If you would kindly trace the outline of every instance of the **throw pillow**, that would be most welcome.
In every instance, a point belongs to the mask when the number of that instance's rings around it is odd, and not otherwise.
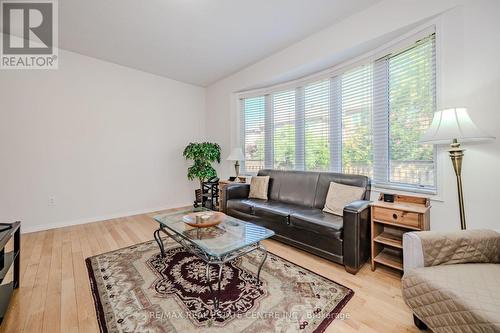
[[[331,182],[329,188],[326,199],[324,208],[323,210],[324,212],[334,214],[339,216],[343,216],[343,210],[346,205],[356,200],[361,200],[365,190],[361,187],[346,185],[334,182]]]
[[[262,199],[267,200],[268,198],[268,194],[269,176],[254,176],[251,178],[250,189],[249,198]]]

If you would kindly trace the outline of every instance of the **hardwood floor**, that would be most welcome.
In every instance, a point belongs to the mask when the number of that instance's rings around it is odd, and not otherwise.
[[[44,332],[56,333],[81,332],[99,332],[84,259],[87,257],[153,239],[153,231],[157,226],[151,218],[155,213],[140,215],[26,234],[21,236],[21,284],[19,289],[15,292],[7,315],[0,327],[0,332],[25,332],[29,333]],[[411,314],[401,297],[399,273],[378,267],[373,273],[367,263],[357,275],[348,274],[343,267],[275,241],[270,240],[265,242],[269,251],[353,289],[356,294],[343,310],[346,318],[335,320],[328,328],[326,332],[419,332],[414,326]]]

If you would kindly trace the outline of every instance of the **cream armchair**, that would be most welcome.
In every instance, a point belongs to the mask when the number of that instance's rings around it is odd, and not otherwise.
[[[403,237],[404,259],[404,275],[402,281],[402,291],[404,300],[414,313],[414,319],[416,326],[422,329],[429,327],[434,333],[487,332],[500,332],[500,233],[490,230],[467,230],[447,233],[431,231],[405,233]]]

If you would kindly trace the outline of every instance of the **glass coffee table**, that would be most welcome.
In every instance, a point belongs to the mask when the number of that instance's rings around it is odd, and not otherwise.
[[[221,287],[222,273],[224,264],[239,257],[259,249],[263,254],[257,273],[257,283],[260,283],[260,273],[263,265],[267,257],[267,249],[259,242],[274,235],[273,231],[252,223],[246,222],[230,216],[226,216],[223,222],[213,227],[205,228],[201,228],[191,227],[183,221],[183,217],[187,214],[194,212],[206,211],[210,210],[203,208],[197,208],[195,209],[188,209],[171,213],[158,215],[154,219],[159,223],[159,227],[154,233],[154,237],[160,249],[162,257],[165,257],[165,249],[160,235],[161,231],[180,244],[187,250],[201,259],[206,263],[206,282],[213,296],[214,302],[214,307],[218,309]],[[216,281],[217,285],[217,293],[214,292],[210,278],[210,265],[218,265],[218,272]]]

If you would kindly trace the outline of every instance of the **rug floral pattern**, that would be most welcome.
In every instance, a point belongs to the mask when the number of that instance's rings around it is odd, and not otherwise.
[[[241,257],[234,261],[224,266],[222,272],[221,288],[222,292],[218,296],[220,303],[217,311],[213,311],[213,295],[206,281],[206,264],[199,258],[187,252],[180,246],[166,251],[166,258],[162,258],[159,254],[151,257],[148,261],[148,265],[159,278],[152,284],[158,296],[176,297],[184,309],[196,322],[196,326],[202,326],[207,321],[213,320],[215,325],[224,325],[238,315],[243,315],[253,308],[260,298],[267,294],[262,281],[257,281],[256,276],[239,265]],[[209,270],[212,291],[219,290],[216,281],[218,270],[212,265]]]
[[[87,265],[99,323],[102,332],[232,332],[322,332],[334,319],[353,294],[352,290],[294,264],[270,253],[262,269],[260,282],[255,276],[263,255],[257,250],[227,264],[223,268],[219,309],[214,310],[213,297],[205,280],[206,266],[202,260],[186,251],[172,240],[165,240],[167,257],[161,258],[157,244],[151,241],[88,258]],[[215,279],[218,270],[215,266],[210,268],[213,289],[217,290]]]

